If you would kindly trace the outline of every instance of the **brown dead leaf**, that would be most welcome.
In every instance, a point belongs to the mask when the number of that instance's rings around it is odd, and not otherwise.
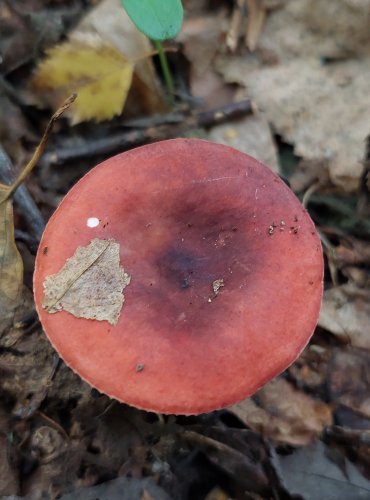
[[[254,431],[263,433],[267,437],[281,443],[285,443],[295,446],[306,446],[322,433],[325,427],[332,424],[332,416],[329,406],[308,396],[304,393],[295,389],[292,385],[282,378],[277,378],[268,384],[256,394],[257,405],[253,399],[249,398],[234,406],[229,410]]]
[[[270,12],[266,19],[264,28],[259,39],[256,53],[242,58],[220,56],[216,64],[228,83],[238,83],[244,85],[247,93],[266,114],[268,120],[285,141],[293,145],[296,154],[306,160],[314,162],[325,162],[332,182],[342,190],[352,192],[357,190],[362,172],[361,160],[364,140],[368,133],[368,83],[370,76],[370,53],[369,49],[370,33],[368,27],[368,2],[350,2],[346,0],[330,0],[323,2],[316,0],[287,1],[280,9]]]
[[[121,113],[123,108],[131,85],[133,74],[133,62],[116,50],[113,46],[102,44],[100,40],[94,41],[84,42],[68,42],[47,51],[47,59],[40,64],[32,81],[32,86],[40,93],[44,93],[46,99],[53,105],[74,92],[78,93],[78,98],[69,113],[73,125],[88,120],[103,121]]]
[[[370,354],[366,351],[359,349],[351,349],[335,348],[333,351],[333,357],[330,368],[329,378],[327,385],[331,401],[337,405],[339,404],[351,409],[366,418],[370,418]]]
[[[2,194],[11,190],[4,185],[0,185],[0,223],[1,227],[0,234],[0,322],[4,321],[11,316],[18,304],[18,300],[21,292],[23,281],[23,262],[15,243],[14,236],[14,227],[12,202],[9,200],[1,202]]]
[[[130,282],[130,278],[120,264],[119,245],[113,239],[107,240],[93,239],[88,246],[78,248],[73,256],[68,259],[62,268],[57,274],[47,277],[44,283],[45,293],[43,307],[50,313],[55,313],[64,310],[79,318],[109,321],[113,325],[117,323],[124,300],[123,290]]]
[[[358,239],[351,236],[352,237],[346,237],[335,249],[335,259],[339,262],[341,266],[346,265],[353,265],[366,264],[370,263],[370,246],[369,242]]]
[[[254,157],[269,166],[274,172],[279,173],[279,165],[277,151],[271,131],[267,122],[262,115],[255,114],[244,118],[232,121],[229,121],[225,124],[215,126],[209,131],[208,136],[210,140],[236,148]]]
[[[328,166],[331,182],[348,192],[357,190],[362,172],[362,165],[359,159],[363,149],[363,142],[368,132],[368,122],[367,109],[363,100],[367,90],[367,82],[370,77],[370,59],[366,62],[353,61],[342,64],[340,70],[331,66],[323,66],[317,61],[298,60],[284,65],[254,70],[241,62],[231,62],[228,66],[228,79],[248,85],[248,94],[256,101],[276,130],[287,142],[295,145],[295,154],[307,160],[318,161],[325,159]],[[347,130],[344,138],[342,130]]]
[[[182,45],[184,53],[191,64],[190,71],[190,86],[192,94],[203,100],[209,108],[213,108],[224,104],[231,101],[235,92],[230,86],[226,85],[221,76],[213,69],[213,61],[223,41],[227,27],[226,11],[222,11],[213,15],[185,18],[182,29],[178,36],[178,39]]]
[[[370,350],[370,291],[366,289],[357,288],[352,282],[347,284],[332,288],[325,291],[323,301],[319,322],[319,326],[327,330],[347,343],[350,342],[352,346]]]

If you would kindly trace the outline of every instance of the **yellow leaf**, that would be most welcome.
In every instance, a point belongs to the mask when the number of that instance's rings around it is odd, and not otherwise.
[[[105,44],[93,44],[71,41],[58,46],[48,51],[48,58],[40,64],[32,81],[33,88],[41,94],[46,92],[51,103],[66,97],[73,92],[78,93],[78,98],[69,112],[73,124],[88,120],[103,121],[121,113],[125,103],[132,82],[134,63],[127,58],[112,46]]]
[[[15,244],[14,235],[13,210],[11,199],[0,204],[0,322],[6,319],[14,310],[18,303],[23,281],[23,266],[22,259]]]

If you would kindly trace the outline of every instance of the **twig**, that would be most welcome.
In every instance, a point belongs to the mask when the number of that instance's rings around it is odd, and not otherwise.
[[[249,114],[253,112],[252,104],[249,98],[241,101],[225,105],[225,106],[209,111],[199,113],[197,116],[197,127],[203,127],[208,128],[228,121],[234,119],[240,118]]]
[[[259,0],[247,0],[248,13],[247,26],[245,37],[245,42],[248,49],[252,52],[256,49],[257,44],[263,27],[266,16],[266,10],[262,4]]]
[[[45,421],[51,427],[58,431],[67,441],[71,441],[69,436],[63,427],[57,422],[47,415],[41,411],[40,410],[36,410],[35,414]]]
[[[336,263],[335,252],[335,248],[324,233],[318,229],[318,233],[320,237],[324,249],[325,255],[326,253],[328,263],[329,271],[332,282],[334,286],[338,286],[338,271]]]
[[[226,40],[226,44],[229,50],[233,53],[235,52],[238,44],[241,25],[245,12],[245,8],[246,0],[237,0],[237,1],[233,10],[229,29]]]
[[[61,115],[73,102],[78,95],[72,94],[53,115],[48,123],[41,140],[28,164],[21,170],[19,175],[14,180],[14,176],[10,161],[4,150],[0,146],[0,177],[4,178],[5,182],[8,182],[9,186],[2,186],[2,191],[1,204],[15,194],[16,201],[21,206],[23,214],[32,229],[36,238],[40,241],[44,227],[44,223],[40,212],[35,204],[26,188],[21,185],[27,176],[33,169],[39,161],[44,150],[49,136],[55,122]]]
[[[30,194],[26,186],[22,185],[17,190],[14,195],[14,199],[16,207],[22,215],[31,233],[35,240],[40,241],[45,225],[42,215]],[[14,181],[14,169],[7,154],[0,144],[0,180],[7,184],[9,184]]]
[[[53,164],[59,164],[83,158],[91,158],[100,155],[108,155],[114,152],[126,150],[145,143],[182,136],[188,131],[200,127],[209,128],[232,119],[236,119],[251,114],[253,111],[251,101],[247,99],[218,108],[210,111],[202,112],[194,115],[176,114],[176,121],[172,112],[168,116],[168,123],[163,123],[158,126],[149,125],[145,128],[142,128],[109,136],[99,139],[81,141],[76,146],[69,146],[70,140],[68,139],[63,142],[59,142],[58,146],[52,149],[47,150],[41,161],[42,165],[47,167]],[[178,119],[182,116],[182,122]]]
[[[25,167],[21,171],[21,172],[14,182],[12,183],[11,188],[5,199],[8,199],[14,192],[23,182],[28,175],[33,169],[39,161],[41,156],[43,153],[46,146],[47,141],[55,122],[62,114],[65,110],[69,108],[76,98],[78,94],[72,94],[63,104],[53,115],[48,123],[44,133],[39,144],[36,149],[31,159]]]
[[[310,186],[305,192],[302,199],[302,205],[306,208],[313,193],[314,193],[321,187],[322,183],[323,182],[319,181]]]

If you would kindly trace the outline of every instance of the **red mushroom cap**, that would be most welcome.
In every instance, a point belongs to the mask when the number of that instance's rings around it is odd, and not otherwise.
[[[42,239],[36,261],[34,287],[37,309],[46,334],[65,362],[87,382],[108,395],[136,407],[156,412],[180,414],[197,414],[229,406],[252,394],[265,383],[288,367],[305,347],[317,323],[323,290],[323,261],[320,241],[310,217],[289,188],[265,165],[232,148],[196,139],[175,139],[141,147],[108,159],[93,169],[73,187],[50,219]],[[95,238],[119,242],[120,263],[131,277],[131,284],[124,290],[125,301],[116,324],[74,316],[65,310],[52,314],[43,307],[45,278],[58,272],[79,247],[87,247]]]

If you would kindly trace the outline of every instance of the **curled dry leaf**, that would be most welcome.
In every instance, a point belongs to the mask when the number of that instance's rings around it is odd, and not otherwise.
[[[79,94],[74,106],[70,109],[69,114],[73,125],[88,120],[103,121],[121,113],[125,103],[132,82],[134,63],[112,46],[102,43],[100,39],[89,39],[85,42],[71,41],[55,47],[49,50],[47,59],[40,64],[33,79],[32,85],[39,93],[46,92],[50,104],[60,100],[75,92]]]
[[[250,398],[230,408],[231,412],[247,425],[257,432],[261,432],[267,437],[281,443],[285,443],[295,446],[306,446],[319,436],[326,426],[331,425],[332,421],[331,411],[328,405],[315,400],[304,393],[295,389],[292,385],[282,378],[278,378],[268,384],[261,390],[257,394],[259,406]]]
[[[55,313],[64,310],[79,318],[93,319],[102,321],[106,320],[113,325],[117,323],[124,300],[123,290],[130,282],[130,277],[120,265],[119,244],[112,239],[108,240],[93,239],[87,247],[78,247],[74,255],[69,259],[58,273],[47,277],[44,283],[44,296],[43,307],[50,313]]]
[[[0,185],[0,223],[1,227],[0,234],[0,322],[5,321],[17,306],[23,282],[23,262],[15,243],[14,236],[14,227],[12,202],[8,200],[1,202],[2,194],[8,191],[5,186]]]

